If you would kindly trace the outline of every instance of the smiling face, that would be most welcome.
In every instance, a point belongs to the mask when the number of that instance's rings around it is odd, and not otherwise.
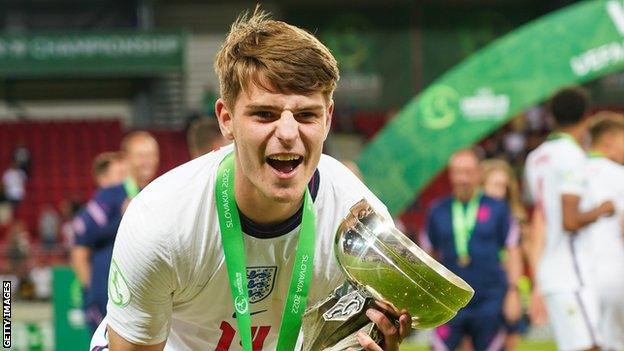
[[[486,195],[494,198],[501,199],[506,199],[510,180],[508,175],[505,170],[501,169],[493,170],[485,177],[483,184],[483,189]]]
[[[310,180],[319,162],[324,142],[329,132],[334,103],[328,102],[321,92],[308,95],[288,94],[271,92],[251,84],[247,90],[240,93],[232,111],[221,98],[217,101],[216,110],[222,132],[226,138],[235,142],[236,158],[236,176],[244,187],[253,191],[263,197],[279,203],[297,202],[301,200],[306,186]]]

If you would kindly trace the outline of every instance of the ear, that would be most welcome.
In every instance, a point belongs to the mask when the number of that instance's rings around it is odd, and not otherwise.
[[[215,110],[220,130],[224,137],[228,140],[234,140],[233,131],[233,120],[232,122],[233,113],[229,109],[222,98],[218,98],[215,104]]]
[[[331,128],[331,124],[333,116],[334,107],[334,103],[333,99],[330,101],[326,111],[326,118],[325,129],[326,127],[325,134],[325,141],[327,138]]]

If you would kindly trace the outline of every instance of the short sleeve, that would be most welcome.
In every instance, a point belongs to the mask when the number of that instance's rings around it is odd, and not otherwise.
[[[581,195],[583,191],[584,185],[585,156],[580,152],[567,152],[562,155],[559,166],[559,173],[561,181],[560,189],[560,193],[563,194]]]
[[[518,246],[520,238],[520,228],[518,223],[511,213],[509,206],[505,203],[501,202],[500,218],[499,223],[498,237],[498,241],[499,247],[504,248],[509,248]]]
[[[123,218],[116,240],[109,274],[107,316],[110,327],[127,341],[141,345],[151,345],[160,343],[166,340],[170,328],[172,308],[172,294],[176,289],[168,236],[164,234],[158,224],[158,219],[139,198],[135,198],[130,204]]]

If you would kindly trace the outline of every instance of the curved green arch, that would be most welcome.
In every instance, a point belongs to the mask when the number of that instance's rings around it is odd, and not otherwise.
[[[454,151],[476,142],[502,125],[512,116],[541,101],[563,86],[585,82],[624,69],[624,0],[590,0],[557,11],[529,23],[492,43],[449,71],[406,105],[364,150],[358,161],[367,184],[384,202],[392,214],[398,214],[413,200],[415,193],[422,189],[445,165],[449,157]]]

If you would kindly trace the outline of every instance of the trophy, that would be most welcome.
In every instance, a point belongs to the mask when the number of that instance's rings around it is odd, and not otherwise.
[[[361,350],[355,334],[360,331],[366,332],[377,342],[382,341],[382,335],[364,314],[368,308],[375,308],[383,312],[392,320],[396,320],[401,311],[407,311],[412,317],[412,328],[424,329],[439,326],[454,317],[459,309],[466,306],[474,294],[474,290],[464,281],[428,255],[395,227],[393,223],[383,218],[363,199],[352,207],[336,233],[334,248],[338,262],[347,278],[347,284],[336,289],[324,300],[309,308],[303,316],[303,351],[333,351],[344,350],[350,347]]]

